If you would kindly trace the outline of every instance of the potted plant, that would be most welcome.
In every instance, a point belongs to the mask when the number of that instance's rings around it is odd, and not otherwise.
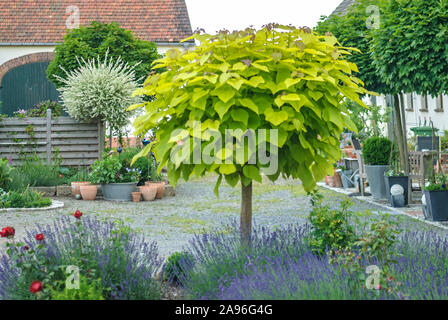
[[[136,187],[140,177],[140,173],[138,169],[123,166],[118,157],[111,156],[101,160],[97,160],[92,166],[90,176],[91,181],[101,185],[104,199],[112,201],[133,201],[132,192],[136,191]]]
[[[82,169],[78,168],[78,173],[76,176],[78,177],[78,181],[71,182],[72,193],[75,198],[79,197],[81,194],[80,190],[80,186],[85,185],[89,185],[91,184],[89,180],[88,182],[88,174],[85,167],[82,167]]]
[[[98,190],[98,186],[96,185],[89,184],[87,185],[81,185],[80,188],[80,193],[83,200],[91,201],[96,199],[97,192]]]
[[[391,188],[395,185],[401,186],[404,192],[403,197],[404,195],[404,206],[407,206],[409,202],[408,196],[409,184],[409,177],[402,171],[394,169],[391,169],[385,172],[385,182],[387,197],[389,204],[393,207],[397,207],[397,206],[393,199],[391,192]]]
[[[424,192],[423,205],[423,211],[425,214],[425,218],[431,221],[448,221],[448,182],[448,178],[445,174],[440,174],[434,176],[431,181],[427,183],[425,187],[423,188]]]
[[[365,141],[362,149],[365,165],[365,170],[370,186],[370,191],[375,199],[386,199],[387,197],[386,186],[384,177],[390,163],[390,156],[392,148],[392,143],[389,139],[382,137],[371,137]]]
[[[145,181],[145,186],[156,186],[157,188],[156,198],[159,199],[163,198],[164,193],[165,189],[165,182],[161,179],[163,179],[163,176],[157,172],[157,168],[155,165],[151,168],[150,181]]]

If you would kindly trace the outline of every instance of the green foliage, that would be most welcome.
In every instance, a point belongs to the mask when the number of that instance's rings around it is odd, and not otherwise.
[[[87,277],[80,274],[79,279],[79,289],[70,289],[66,288],[62,291],[58,291],[54,289],[50,290],[50,295],[52,300],[104,300],[103,293],[103,285],[101,279],[93,281],[88,281]]]
[[[365,141],[362,150],[365,163],[369,165],[390,165],[390,159],[392,147],[392,143],[389,139],[382,137],[371,137]]]
[[[448,152],[448,130],[444,130],[444,134],[445,135],[441,136],[441,148],[443,152]]]
[[[357,69],[356,65],[345,60],[349,52],[337,45],[335,37],[329,36],[318,36],[306,28],[299,29],[276,25],[269,25],[260,30],[247,29],[241,32],[223,31],[216,35],[196,34],[191,37],[201,42],[193,51],[183,52],[176,49],[167,52],[166,57],[156,62],[155,69],[167,69],[161,74],[151,75],[135,94],[156,98],[149,102],[134,106],[130,109],[145,107],[146,114],[138,118],[134,123],[136,134],[144,134],[157,127],[156,141],[146,147],[138,156],[146,156],[152,147],[160,168],[167,166],[170,183],[175,186],[180,177],[187,179],[194,175],[203,177],[208,171],[219,175],[216,192],[223,178],[233,187],[240,181],[246,186],[253,180],[261,180],[260,174],[268,165],[257,160],[256,164],[248,166],[248,160],[258,152],[245,146],[245,156],[237,159],[237,145],[218,145],[210,135],[220,133],[223,137],[226,129],[240,129],[244,132],[248,129],[278,129],[278,142],[269,137],[257,139],[255,146],[268,142],[267,151],[273,159],[278,157],[279,167],[275,173],[266,175],[273,181],[280,175],[301,179],[306,190],[310,191],[325,175],[333,170],[332,164],[340,158],[339,137],[344,128],[356,130],[341,102],[344,96],[363,105],[358,96],[367,92],[353,75]],[[186,152],[187,146],[193,143],[194,139],[201,139],[201,151],[211,156],[215,163],[194,165],[185,163],[186,158],[193,164],[193,148]],[[225,149],[233,155],[233,163],[218,163],[228,158]],[[193,131],[194,121],[200,122],[202,134]],[[233,136],[239,143],[242,139],[238,132],[234,131]],[[184,147],[179,147],[178,140],[184,141]],[[204,152],[205,148],[215,150],[210,153]]]
[[[169,256],[166,262],[164,270],[164,276],[165,280],[172,282],[177,283],[179,279],[179,277],[184,278],[185,276],[185,271],[183,270],[183,266],[193,264],[194,258],[191,253],[187,252],[176,252]]]
[[[49,165],[37,156],[29,156],[20,166],[11,171],[11,178],[12,180],[8,187],[9,190],[23,191],[29,186],[33,187],[38,186],[55,186],[64,184],[64,180],[59,177],[59,166],[56,164]]]
[[[393,93],[408,92],[415,92],[419,94],[429,94],[435,96],[448,90],[448,79],[445,74],[445,70],[448,70],[448,60],[440,57],[446,57],[448,53],[448,48],[446,44],[448,40],[448,2],[436,0],[390,0],[385,12],[381,18],[381,28],[374,33],[372,48],[376,67],[379,73]]]
[[[106,54],[104,60],[96,59],[80,61],[79,68],[66,73],[66,79],[58,78],[65,86],[58,88],[64,105],[69,115],[78,120],[87,121],[98,120],[107,122],[110,127],[114,130],[119,130],[128,124],[129,118],[132,114],[125,109],[130,105],[140,102],[140,99],[131,95],[138,86],[135,77],[135,73],[134,69],[120,59],[114,60]]]
[[[26,110],[20,110],[16,112],[14,112],[14,117],[20,118],[21,119],[27,117],[46,117],[47,115],[47,109],[50,109],[52,112],[52,117],[58,117],[62,115],[62,112],[64,108],[61,104],[56,101],[48,100],[35,105],[31,108]]]
[[[114,156],[110,156],[101,160],[97,160],[91,167],[91,171],[89,175],[89,181],[95,184],[123,183],[132,182],[138,182],[140,179],[140,170],[137,168],[130,168],[125,158],[123,162],[120,161],[119,157]]]
[[[323,17],[314,30],[322,34],[329,32],[334,35],[343,46],[357,48],[361,52],[353,52],[353,54],[347,57],[347,60],[356,64],[360,72],[358,76],[365,83],[365,87],[369,90],[384,93],[388,93],[388,88],[376,70],[371,58],[372,52],[371,47],[372,33],[373,29],[368,29],[367,24],[372,13],[366,9],[371,5],[379,6],[380,14],[379,19],[382,19],[382,11],[389,0],[358,0],[348,8],[346,14],[342,15],[332,15],[329,17]]]
[[[322,197],[319,193],[315,192],[312,196],[311,200],[313,207],[309,217],[312,227],[308,242],[313,251],[319,254],[323,254],[330,250],[342,249],[351,246],[355,239],[355,234],[353,229],[349,224],[349,208],[352,204],[349,199],[342,201],[340,209],[332,209],[327,205],[322,205]]]
[[[9,186],[12,181],[11,175],[11,171],[14,170],[9,166],[8,161],[9,160],[4,159],[0,159],[0,189],[5,189]]]
[[[119,154],[119,158],[122,164],[122,166],[137,169],[142,172],[140,178],[141,182],[150,180],[153,171],[156,171],[156,167],[153,158],[149,156],[137,158],[139,159],[131,165],[132,160],[134,156],[138,154],[142,149],[140,148],[126,148]]]
[[[361,142],[370,137],[376,136],[380,136],[382,134],[384,125],[390,121],[391,108],[389,107],[384,108],[380,106],[370,105],[368,109],[362,106],[355,102],[349,100],[345,100],[344,103],[345,107],[349,110],[351,119],[357,128],[359,132],[356,136],[360,139]]]
[[[430,181],[426,186],[425,184],[424,190],[429,191],[448,191],[448,176],[444,174],[438,174],[434,176],[434,181]]]
[[[154,43],[138,39],[128,30],[119,27],[118,23],[106,24],[93,21],[90,26],[85,26],[69,31],[61,44],[57,45],[55,51],[55,58],[50,64],[47,70],[47,75],[50,81],[54,83],[59,89],[64,83],[54,76],[65,78],[65,73],[60,67],[70,72],[78,67],[77,59],[92,59],[97,57],[104,58],[107,52],[109,52],[109,56],[115,59],[121,58],[131,66],[135,66],[136,77],[144,79],[150,71],[152,62],[160,57],[157,51],[157,47]]]
[[[0,208],[36,208],[47,207],[51,205],[51,200],[47,198],[43,198],[41,193],[27,189],[23,191],[12,191],[6,192],[8,193],[3,192],[0,198]]]

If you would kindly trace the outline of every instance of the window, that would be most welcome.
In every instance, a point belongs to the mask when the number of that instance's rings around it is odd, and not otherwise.
[[[413,98],[413,94],[411,93],[407,93],[406,96],[406,111],[414,111]]]
[[[436,100],[436,107],[435,111],[438,112],[442,112],[444,111],[443,104],[443,96],[442,94],[438,96]]]
[[[425,96],[421,96],[421,104],[420,111],[425,112],[429,111],[428,110],[428,99],[427,95],[423,95]]]

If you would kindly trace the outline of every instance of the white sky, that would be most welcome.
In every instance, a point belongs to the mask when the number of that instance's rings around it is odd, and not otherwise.
[[[244,29],[249,26],[253,25],[258,28],[267,23],[272,23],[291,24],[298,27],[303,26],[314,27],[319,20],[321,15],[329,15],[343,0],[186,0],[193,31],[199,28],[203,28],[208,33],[213,33],[224,28],[231,30]]]

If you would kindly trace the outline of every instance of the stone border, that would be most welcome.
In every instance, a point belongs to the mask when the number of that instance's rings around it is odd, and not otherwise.
[[[406,216],[427,224],[446,230],[448,230],[448,226],[445,225],[439,222],[434,222],[426,220],[425,218],[409,214],[405,211],[398,208],[390,207],[386,205],[373,200],[370,197],[354,196],[355,199],[369,203],[385,209],[389,211],[392,211],[398,214]],[[317,185],[319,186],[335,192],[347,195],[354,192],[354,189],[343,189],[331,187],[322,182],[318,182]]]
[[[47,211],[52,210],[59,209],[64,207],[64,203],[62,201],[52,200],[52,202],[51,206],[47,207],[37,208],[14,208],[0,209],[0,213],[3,212],[21,212],[26,211],[24,212],[35,211]]]

